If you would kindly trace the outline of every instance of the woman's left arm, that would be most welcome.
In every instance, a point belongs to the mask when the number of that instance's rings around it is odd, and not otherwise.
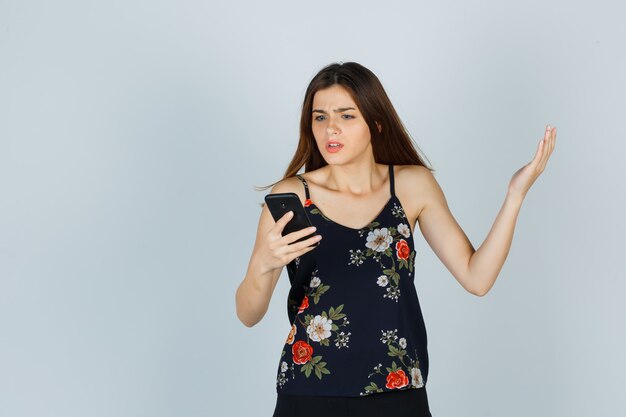
[[[470,258],[469,265],[469,276],[474,280],[473,287],[477,289],[479,295],[484,295],[492,288],[503,265],[510,249],[517,217],[523,201],[529,189],[544,170],[548,160],[555,146],[556,134],[556,128],[547,127],[544,136],[540,142],[533,160],[518,170],[513,176],[509,184],[505,200],[486,239]]]
[[[543,137],[538,145],[537,151],[532,161],[520,168],[513,176],[509,184],[505,200],[486,239],[478,249],[474,250],[469,240],[452,215],[450,211],[442,191],[432,176],[428,175],[422,195],[427,199],[418,217],[423,235],[434,251],[463,287],[468,291],[478,296],[483,296],[492,288],[504,263],[510,249],[515,225],[523,200],[532,185],[544,170],[555,145],[556,129],[548,126]]]

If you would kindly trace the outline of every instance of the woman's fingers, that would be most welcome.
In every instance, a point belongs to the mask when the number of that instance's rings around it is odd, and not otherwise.
[[[535,165],[537,171],[541,173],[544,169],[553,147],[554,128],[552,128],[548,125],[544,133],[544,136],[538,144],[538,148],[536,154],[531,163],[531,165]]]
[[[295,236],[296,241],[301,236],[303,231],[307,232],[309,228],[305,228],[287,235],[280,242],[283,264],[286,264],[295,258],[317,247],[318,246],[313,244],[320,240],[321,240],[321,235],[316,235],[302,241],[290,244],[287,244],[284,239],[288,236]],[[310,231],[304,234],[303,236],[310,234]]]
[[[288,233],[284,237],[282,234],[286,226],[293,217],[293,212],[289,211],[277,220],[275,224],[267,234],[264,247],[258,250],[263,251],[263,257],[267,259],[267,263],[273,265],[272,268],[277,268],[286,265],[295,258],[317,247],[316,243],[321,239],[321,235],[316,235],[299,242],[294,242],[315,232],[315,227],[306,227],[296,231]]]
[[[303,237],[313,234],[316,229],[314,226],[306,227],[282,236],[282,233],[287,223],[291,220],[292,216],[288,212],[276,222],[275,229],[275,233],[277,233],[277,237],[270,247],[274,248],[276,256],[280,257],[282,262],[285,264],[289,262],[296,257],[301,255],[315,248],[317,245],[314,244],[321,239],[321,235],[315,235],[309,238],[299,242],[295,242]]]
[[[289,211],[283,215],[276,223],[274,227],[275,229],[275,233],[277,233],[279,237],[280,236],[282,235],[282,232],[285,226],[286,226],[293,216],[293,211]]]
[[[286,244],[291,244],[297,240],[314,232],[317,229],[313,226],[309,227],[307,227],[290,233],[286,235],[282,238]]]
[[[321,235],[316,235],[316,236],[298,243],[290,246],[294,246],[298,245],[298,247],[302,248],[295,252],[296,256],[300,256],[305,253],[309,252],[309,251],[314,249],[318,246],[313,244],[316,243],[314,242],[321,240]]]
[[[302,241],[294,243],[288,243],[286,246],[289,252],[296,251],[311,245],[320,240],[321,240],[321,235],[317,234]],[[308,227],[300,230],[296,232],[293,232],[283,238],[291,237],[290,236],[294,235],[294,238],[290,240],[294,241],[304,236],[308,236],[311,232]]]
[[[544,170],[548,160],[554,148],[554,144],[556,136],[556,128],[548,126],[543,139],[542,144],[543,149],[542,150],[542,156],[538,167],[541,173]]]

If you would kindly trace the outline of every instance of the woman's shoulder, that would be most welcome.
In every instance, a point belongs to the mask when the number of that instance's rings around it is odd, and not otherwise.
[[[305,187],[304,183],[308,184],[314,184],[314,186],[321,186],[324,172],[326,166],[300,174],[296,174],[302,178],[302,180],[295,175],[290,177],[285,178],[276,183],[271,190],[271,193],[285,193],[292,192],[298,195],[303,205],[305,204],[306,196]]]
[[[305,205],[306,195],[304,185],[302,181],[294,175],[283,179],[278,182],[271,188],[270,192],[271,194],[282,193],[293,193],[297,194],[300,199],[302,204]],[[299,174],[303,177],[305,175]]]
[[[416,165],[401,165],[395,166],[394,173],[396,189],[400,191],[404,190],[412,194],[418,194],[417,191],[426,188],[435,181],[433,174],[430,169],[422,165]]]
[[[406,182],[425,181],[429,175],[432,175],[431,171],[426,167],[421,165],[410,164],[412,165],[394,165],[394,173],[396,177],[404,179]]]
[[[410,220],[414,221],[432,196],[433,192],[433,183],[436,182],[432,173],[428,168],[422,165],[398,165],[394,167],[394,173],[395,193],[401,201]]]

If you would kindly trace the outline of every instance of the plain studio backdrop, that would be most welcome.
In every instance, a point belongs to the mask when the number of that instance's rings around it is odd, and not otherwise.
[[[510,253],[493,289],[482,299],[465,292],[416,230],[416,286],[427,326],[430,370],[427,388],[433,417],[626,416],[624,237],[626,127],[626,9],[618,1],[460,1],[454,2],[278,1],[36,1],[0,1],[0,417],[68,417],[271,416],[276,398],[276,370],[290,325],[287,315],[288,277],[284,270],[264,319],[249,329],[236,316],[235,291],[244,277],[253,246],[264,193],[252,188],[279,180],[296,148],[301,105],[306,86],[317,70],[334,61],[357,61],[378,75],[406,126],[434,168],[452,212],[476,248],[484,241],[502,204],[511,175],[534,156],[547,123],[558,127],[556,147],[546,169],[523,201]]]

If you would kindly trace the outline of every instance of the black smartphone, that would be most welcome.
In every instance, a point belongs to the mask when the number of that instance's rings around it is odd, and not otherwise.
[[[291,192],[289,193],[281,193],[267,194],[264,199],[271,214],[276,222],[289,211],[293,211],[293,216],[283,229],[282,234],[284,236],[295,231],[312,226],[307,214],[301,203],[300,199],[296,193]],[[317,234],[316,231],[293,242],[293,243],[305,240]],[[321,241],[316,241],[312,246],[318,246]]]

